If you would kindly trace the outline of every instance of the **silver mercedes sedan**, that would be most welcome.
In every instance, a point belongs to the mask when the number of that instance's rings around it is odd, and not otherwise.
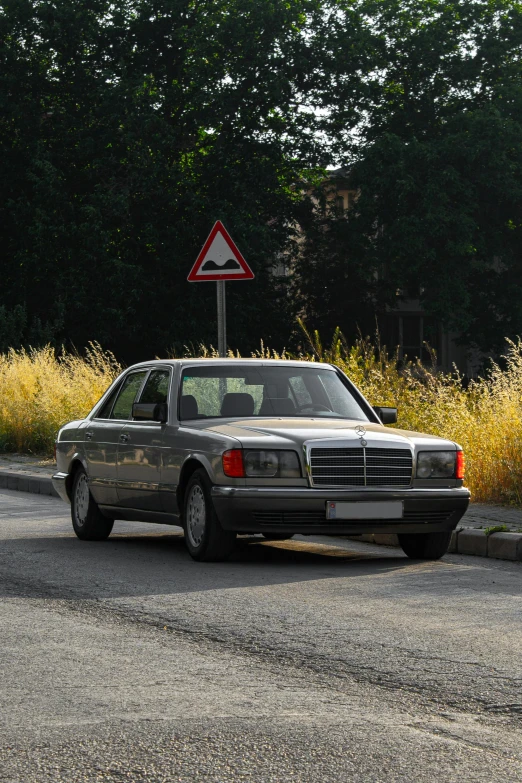
[[[52,481],[61,498],[70,503],[75,534],[82,540],[106,540],[116,520],[134,520],[183,526],[188,551],[195,560],[214,561],[226,558],[233,550],[237,534],[259,534],[273,540],[290,538],[293,534],[356,535],[366,533],[396,533],[404,552],[412,558],[438,559],[447,551],[451,534],[467,508],[470,494],[463,486],[464,460],[461,446],[446,439],[384,426],[397,422],[396,408],[372,407],[346,375],[333,365],[296,361],[214,359],[187,359],[145,362],[125,370],[84,420],[69,422],[57,433],[57,471]]]

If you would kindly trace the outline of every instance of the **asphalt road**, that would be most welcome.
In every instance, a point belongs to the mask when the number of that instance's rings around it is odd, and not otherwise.
[[[231,563],[198,565],[189,558],[177,528],[119,522],[107,543],[81,542],[74,537],[65,504],[50,498],[0,489],[0,780],[10,783],[100,781],[143,783],[209,781],[296,782],[383,781],[522,781],[522,564],[454,555],[434,564],[408,560],[395,550],[331,538],[302,539],[273,544],[245,537]]]

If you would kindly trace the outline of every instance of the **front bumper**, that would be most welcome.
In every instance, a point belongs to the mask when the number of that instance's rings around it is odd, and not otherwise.
[[[247,533],[276,532],[311,534],[347,534],[354,535],[366,533],[418,533],[451,531],[455,528],[468,507],[471,493],[465,488],[408,489],[334,490],[307,488],[241,487],[220,486],[214,485],[212,489],[212,496],[216,512],[224,529]],[[380,520],[327,520],[326,515],[326,503],[334,501],[349,501],[360,502],[378,500],[403,500],[404,515],[402,519]]]
[[[69,476],[68,473],[59,472],[52,476],[52,483],[54,488],[62,500],[70,504],[70,499],[68,495],[66,486],[66,482]]]

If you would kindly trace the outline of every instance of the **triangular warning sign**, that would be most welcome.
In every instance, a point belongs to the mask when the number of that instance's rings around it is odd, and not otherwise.
[[[196,282],[230,280],[250,280],[254,278],[253,273],[227,231],[221,221],[217,221],[214,226],[187,278],[189,282]]]

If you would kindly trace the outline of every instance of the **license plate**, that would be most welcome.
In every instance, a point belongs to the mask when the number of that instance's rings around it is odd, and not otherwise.
[[[401,519],[403,518],[403,501],[397,501],[355,502],[331,502],[329,500],[326,504],[326,519],[349,520]]]

